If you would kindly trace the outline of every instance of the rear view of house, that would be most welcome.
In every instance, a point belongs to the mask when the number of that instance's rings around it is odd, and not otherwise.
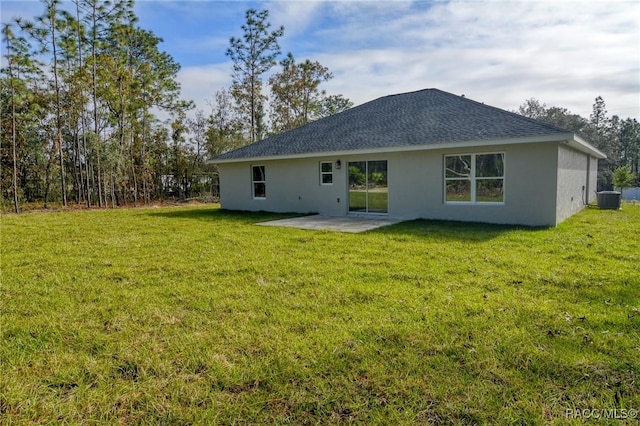
[[[598,159],[606,158],[602,153],[570,131],[435,89],[419,91],[383,97],[334,115],[221,155],[211,160],[219,165],[221,208],[233,210],[314,213],[332,216],[357,215],[381,215],[401,219],[423,218],[537,226],[554,226],[581,209],[595,198]]]

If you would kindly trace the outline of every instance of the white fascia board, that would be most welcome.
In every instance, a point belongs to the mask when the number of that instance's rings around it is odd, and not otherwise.
[[[577,150],[581,152],[586,153],[598,159],[605,159],[607,158],[605,154],[583,139],[578,136],[574,134],[572,139],[568,141],[568,145]]]
[[[535,136],[515,138],[485,139],[451,142],[429,144],[423,145],[411,145],[355,150],[331,151],[286,155],[252,157],[219,160],[213,159],[207,161],[213,164],[235,163],[293,159],[361,155],[402,152],[453,149],[475,147],[490,147],[513,144],[539,143],[558,142],[569,142],[574,141],[574,133],[564,133],[544,136]],[[590,145],[583,141],[577,145],[585,148],[590,147]],[[590,153],[599,153],[594,147]]]

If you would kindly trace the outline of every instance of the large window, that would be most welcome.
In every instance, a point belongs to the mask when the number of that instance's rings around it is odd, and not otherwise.
[[[490,154],[447,155],[444,159],[445,167],[445,202],[476,203],[504,203],[504,153],[492,153]]]
[[[321,185],[333,185],[333,162],[320,162],[320,181]]]
[[[266,187],[265,170],[265,166],[261,165],[259,166],[252,166],[252,195],[254,199],[266,199]]]
[[[379,213],[384,214],[388,213],[388,173],[387,160],[380,160],[376,161],[364,161],[348,162],[349,182],[349,212],[372,213]]]

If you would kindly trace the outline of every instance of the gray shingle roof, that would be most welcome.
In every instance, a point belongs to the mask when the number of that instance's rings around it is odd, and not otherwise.
[[[567,130],[436,89],[427,89],[418,91],[382,97],[340,113],[282,133],[215,157],[212,161],[311,154],[330,152],[428,145],[476,140],[556,135],[573,133]]]

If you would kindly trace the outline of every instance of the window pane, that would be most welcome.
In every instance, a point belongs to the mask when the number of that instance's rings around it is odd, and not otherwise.
[[[471,201],[471,184],[469,180],[450,180],[446,182],[446,201]]]
[[[253,181],[265,181],[265,166],[252,166],[252,171]]]
[[[471,155],[463,155],[459,156],[445,156],[445,168],[446,172],[445,177],[450,178],[466,178],[470,177],[471,169]]]
[[[328,162],[325,162],[321,163],[321,171],[324,173],[331,173],[332,171],[332,163]]]
[[[366,162],[349,162],[349,189],[361,189],[365,187],[366,183]]]
[[[481,179],[477,180],[476,191],[476,202],[503,202],[504,200],[503,179]]]
[[[481,155],[476,155],[476,177],[504,177],[504,154],[485,154]]]
[[[331,174],[322,174],[322,183],[325,184],[331,184],[333,183],[332,180],[333,175]]]
[[[368,188],[387,188],[387,161],[368,161],[368,175],[367,179],[368,183]]]
[[[253,184],[254,192],[254,197],[257,198],[266,198],[266,188],[265,183],[255,183]]]
[[[349,211],[367,212],[366,169],[366,162],[348,162],[349,180]]]

